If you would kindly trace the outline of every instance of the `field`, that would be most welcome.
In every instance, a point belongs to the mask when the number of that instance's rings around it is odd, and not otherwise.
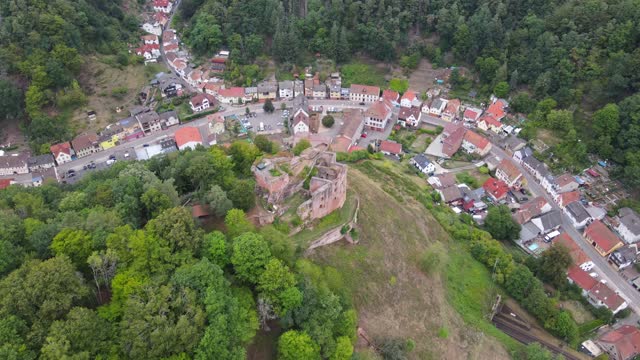
[[[416,191],[424,191],[419,178],[401,175],[404,170],[398,165],[387,162],[381,165],[383,172],[367,163],[349,169],[349,186],[361,199],[358,223],[360,232],[359,245],[337,244],[318,249],[312,256],[315,261],[335,267],[342,275],[346,284],[353,291],[353,300],[359,315],[359,325],[374,342],[391,339],[414,340],[416,347],[408,356],[412,359],[486,359],[488,355],[493,359],[509,359],[509,352],[520,348],[517,343],[494,327],[486,319],[495,291],[488,271],[449,237],[423,205],[412,199]],[[427,276],[418,266],[419,255],[439,242],[447,254],[437,268]],[[366,346],[361,340],[358,351],[365,350]]]
[[[88,57],[85,62],[80,83],[88,98],[88,104],[75,112],[71,125],[79,131],[86,129],[98,130],[115,121],[129,116],[128,108],[136,104],[138,94],[155,73],[167,70],[162,64],[155,64],[147,66],[141,65],[130,65],[121,69],[104,63],[95,57]],[[95,111],[97,116],[96,120],[89,122],[86,115],[89,110]],[[123,95],[119,98],[113,96],[114,89],[122,91]],[[119,113],[115,112],[117,107],[122,107],[123,111]]]

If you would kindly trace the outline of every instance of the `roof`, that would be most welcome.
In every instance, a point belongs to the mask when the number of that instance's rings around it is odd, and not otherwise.
[[[199,130],[195,127],[185,127],[178,129],[175,133],[175,139],[177,147],[181,147],[186,144],[192,142],[197,142],[202,144],[203,140]]]
[[[591,290],[598,282],[586,272],[577,266],[573,266],[568,269],[567,277],[573,281],[576,285],[583,289],[587,291]]]
[[[510,159],[506,158],[502,160],[498,166],[498,169],[502,170],[508,177],[510,181],[512,181],[516,179],[523,174],[520,171],[516,166]]]
[[[603,223],[599,220],[595,220],[585,229],[584,236],[589,237],[595,244],[606,252],[608,252],[615,248],[614,247],[620,243],[620,239]]]
[[[391,102],[397,102],[399,98],[399,93],[395,91],[388,89],[387,89],[382,92],[382,98]]]
[[[365,113],[365,116],[377,118],[384,119],[388,117],[391,111],[391,107],[387,101],[377,101],[372,104],[368,108]]]
[[[477,148],[481,149],[485,149],[490,143],[488,139],[474,132],[470,131],[466,131],[465,135],[464,136],[464,141],[466,141],[472,144]]]
[[[149,34],[141,36],[141,39],[144,41],[158,41],[158,36],[153,34]]]
[[[230,87],[232,88],[224,89],[219,89],[218,91],[218,95],[222,97],[229,98],[239,98],[244,97],[245,93],[245,92],[244,88],[240,87]]]
[[[215,102],[215,98],[214,97],[208,94],[204,93],[200,93],[192,97],[190,101],[193,106],[196,107],[200,107],[206,98],[211,105]]]
[[[353,94],[359,94],[376,96],[376,97],[380,95],[380,88],[375,86],[362,85],[356,84],[352,84],[350,88],[350,93]]]
[[[571,238],[569,234],[565,232],[563,232],[553,240],[555,246],[561,245],[568,249],[570,255],[575,265],[579,266],[592,260],[585,254],[578,245],[573,238]]]
[[[452,99],[448,101],[445,109],[444,112],[453,114],[457,113],[461,105],[461,104],[460,100],[456,99]]]
[[[613,311],[619,308],[625,301],[608,286],[604,283],[598,282],[590,291],[590,295],[605,304],[609,309]]]
[[[392,154],[398,155],[402,153],[402,145],[399,143],[392,141],[386,140],[382,140],[379,147],[380,151],[388,152]]]
[[[561,215],[559,211],[551,211],[531,220],[541,231],[545,232],[558,227],[562,224],[562,219]]]
[[[258,91],[259,92],[275,92],[277,89],[277,83],[273,82],[262,82],[257,85]]]
[[[289,89],[293,89],[293,81],[289,80],[283,80],[285,81],[280,81],[278,84],[278,86],[280,90]]]
[[[27,165],[27,155],[25,154],[19,154],[15,156],[6,155],[8,156],[0,156],[0,167],[3,168],[17,168],[26,167]]]
[[[459,126],[449,134],[449,136],[444,139],[443,142],[442,152],[446,155],[450,157],[457,152],[461,145],[466,131],[465,127]]]
[[[445,187],[439,190],[444,202],[450,202],[458,200],[462,198],[462,193],[459,187],[455,185]]]
[[[579,223],[580,223],[590,218],[590,215],[580,201],[576,201],[571,203],[566,206],[566,209],[571,216]]]
[[[71,144],[68,142],[63,142],[65,143],[60,143],[51,145],[50,149],[56,159],[58,157],[60,153],[63,153],[68,155],[71,156]]]
[[[620,208],[619,213],[620,223],[624,225],[630,232],[636,235],[640,233],[640,216],[636,212],[629,208]]]
[[[192,206],[192,217],[196,218],[200,218],[210,216],[210,212],[208,208],[208,206],[204,206],[200,204],[197,204]]]
[[[153,5],[155,7],[166,7],[170,4],[168,0],[154,0]]]
[[[172,110],[161,113],[158,114],[158,115],[161,120],[167,120],[173,117],[177,118],[178,116],[177,112],[175,110]]]
[[[598,340],[600,342],[610,344],[614,346],[621,359],[627,360],[632,358],[638,354],[640,354],[640,330],[634,326],[628,325],[624,325],[617,329],[614,329],[602,335]]]
[[[358,109],[344,109],[343,114],[343,124],[339,132],[339,135],[352,139],[360,135],[356,133],[362,124],[364,120],[362,110]]]
[[[313,91],[316,92],[326,92],[327,88],[326,85],[322,84],[318,84],[313,86]]]
[[[577,185],[577,182],[574,177],[574,176],[568,173],[565,173],[555,178],[555,182],[557,186],[563,187],[572,183],[576,183]]]
[[[421,115],[421,110],[419,107],[415,107],[411,106],[413,107],[401,107],[398,116],[399,119],[407,119],[411,117],[412,116],[417,120]]]
[[[518,223],[523,224],[529,221],[533,218],[542,214],[544,209],[542,208],[549,204],[543,196],[539,196],[524,204],[520,207],[519,211],[514,214],[514,217]]]
[[[572,191],[559,194],[559,203],[563,205],[566,205],[580,200],[581,199],[581,195],[579,191],[575,190],[576,191]]]
[[[502,119],[505,115],[505,111],[504,110],[506,106],[507,105],[505,101],[501,99],[498,99],[498,100],[491,104],[486,111],[486,113],[490,114],[492,116],[497,120],[498,120]]]
[[[5,189],[11,185],[14,179],[10,178],[12,179],[0,179],[0,190],[1,190]]]
[[[149,111],[151,112],[147,112],[136,115],[136,117],[141,124],[151,123],[155,122],[160,119],[159,115],[154,111]]]
[[[50,154],[42,154],[44,155],[33,156],[28,158],[26,163],[30,166],[38,166],[43,165],[50,164],[54,163],[54,159],[52,155]]]
[[[468,108],[464,111],[463,116],[463,118],[467,118],[475,120],[480,116],[481,112],[480,110],[472,108]]]
[[[417,155],[411,159],[419,166],[424,169],[425,168],[432,163],[431,162],[424,154],[423,154],[421,153]]]
[[[73,147],[76,151],[92,147],[98,142],[98,135],[94,132],[92,133],[86,133],[78,136],[71,141]]]
[[[494,117],[492,116],[494,115],[487,115],[486,113],[477,121],[480,122],[484,122],[488,125],[486,126],[501,127],[502,125],[502,123]]]
[[[435,175],[429,179],[433,178],[437,179],[440,183],[440,188],[442,188],[450,186],[456,184],[456,179],[454,174],[452,173],[445,173],[441,174]],[[429,183],[433,185],[431,181]]]
[[[488,178],[482,186],[486,193],[490,194],[492,196],[497,199],[501,199],[506,195],[509,190],[508,185],[504,182],[500,180],[493,178]]]
[[[401,99],[402,100],[407,100],[412,102],[415,100],[417,100],[417,96],[415,92],[411,90],[407,90],[403,95]]]

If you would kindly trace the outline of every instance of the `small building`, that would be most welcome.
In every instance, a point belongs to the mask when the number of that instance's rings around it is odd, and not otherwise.
[[[611,264],[619,271],[632,265],[636,262],[638,251],[636,244],[632,244],[620,248],[612,253],[609,257],[609,263]]]
[[[0,156],[0,175],[7,176],[5,175],[9,175],[28,174],[29,170],[27,163],[28,154],[16,154],[14,155],[8,155]]]
[[[450,204],[462,200],[463,196],[461,189],[457,185],[454,185],[439,189],[436,190],[439,194],[442,201],[445,203]]]
[[[445,108],[442,112],[441,118],[446,121],[453,121],[458,117],[459,111],[461,104],[460,100],[456,99],[452,99],[447,102],[447,104]]]
[[[564,209],[564,211],[567,216],[572,222],[572,224],[575,228],[580,229],[584,228],[587,224],[592,219],[590,215],[580,201],[576,201],[567,205]]]
[[[449,172],[449,173],[438,174],[430,177],[426,180],[434,189],[438,189],[448,187],[456,184],[456,178],[454,174]]]
[[[152,34],[149,34],[141,36],[141,39],[145,45],[159,45],[159,37],[156,35]]]
[[[485,112],[487,115],[499,122],[507,115],[505,111],[508,106],[507,100],[502,99],[494,99],[490,105]]]
[[[325,84],[318,84],[313,86],[313,90],[312,95],[313,99],[326,99],[327,97],[327,88]]]
[[[381,98],[388,101],[394,106],[400,106],[399,99],[400,97],[398,92],[388,89],[387,89],[382,92],[382,94]]]
[[[174,135],[175,139],[175,143],[179,150],[184,150],[188,148],[195,150],[198,145],[203,145],[203,141],[202,136],[198,128],[194,127],[184,127],[177,130]]]
[[[561,208],[565,208],[568,204],[581,201],[581,193],[578,191],[569,191],[571,192],[567,192],[561,193],[555,196],[555,200]]]
[[[364,116],[361,109],[344,109],[343,111],[342,126],[336,138],[331,146],[334,151],[339,152],[349,152],[355,144],[360,138],[364,127]]]
[[[428,108],[429,110],[428,112],[432,115],[436,116],[440,116],[446,107],[448,102],[448,100],[440,98],[437,98],[432,101]]]
[[[604,223],[599,220],[595,220],[588,226],[586,228],[583,234],[585,240],[589,242],[596,250],[603,257],[607,256],[617,249],[622,247],[624,245],[620,240]]]
[[[341,98],[341,89],[340,85],[336,84],[330,84],[329,86],[328,84],[329,94],[329,98],[332,100],[340,100]]]
[[[616,230],[620,235],[623,240],[628,244],[632,244],[638,242],[640,239],[640,218],[638,214],[633,210],[629,208],[625,207],[619,210],[618,215],[618,220],[619,224],[616,228]]]
[[[485,113],[477,122],[477,127],[483,131],[487,131],[491,130],[495,133],[500,133],[504,125],[498,120],[489,114]]]
[[[73,160],[74,153],[69,142],[62,143],[54,144],[49,148],[57,164],[60,165],[69,162]]]
[[[171,13],[173,6],[172,2],[168,0],[154,0],[153,3],[153,8],[155,12],[161,12],[167,14]]]
[[[310,117],[309,104],[307,97],[303,95],[301,95],[293,99],[293,115],[292,119],[290,123],[291,128],[294,135],[302,133],[310,133],[311,131]]]
[[[405,107],[411,108],[412,107],[416,107],[420,108],[421,102],[418,96],[415,92],[411,90],[407,90],[403,95],[401,98],[400,102],[400,106]]]
[[[391,156],[391,155],[399,158],[401,156],[402,152],[402,144],[393,141],[387,140],[382,140],[380,143],[379,147],[379,151],[385,155]]]
[[[467,131],[463,126],[451,123],[446,125],[441,135],[442,141],[442,154],[449,158],[453,156],[459,149],[462,145],[464,138],[464,136]]]
[[[258,84],[257,87],[258,96],[258,100],[268,100],[266,99],[275,100],[277,95],[278,86],[276,82],[265,81]]]
[[[469,107],[464,111],[463,115],[463,119],[465,122],[474,123],[479,119],[482,114],[482,110],[475,108]]]
[[[401,107],[398,116],[398,124],[404,127],[417,127],[420,125],[421,119],[422,114],[419,107]]]
[[[494,175],[499,179],[505,182],[510,187],[520,187],[524,181],[524,177],[520,171],[510,159],[503,159],[498,166]]]
[[[221,104],[242,104],[243,100],[245,96],[245,89],[241,87],[233,87],[231,88],[218,90],[217,98]]]
[[[384,131],[392,115],[392,108],[391,104],[386,101],[382,100],[377,100],[373,102],[365,112],[365,125],[368,129],[376,131]]]
[[[554,185],[553,187],[556,193],[560,194],[561,193],[577,190],[579,186],[579,184],[573,175],[569,174],[570,173],[566,173],[559,176],[554,179]]]
[[[294,96],[294,86],[293,81],[287,80],[278,83],[278,90],[279,98],[282,99],[292,99]]]
[[[146,135],[162,130],[162,124],[160,120],[160,116],[154,111],[149,111],[143,112],[134,116],[143,132]]]
[[[375,86],[362,85],[356,84],[352,84],[349,90],[349,100],[356,102],[373,103],[378,102],[380,94],[380,88]]]
[[[508,185],[503,181],[493,178],[488,178],[482,186],[486,194],[488,194],[495,202],[499,202],[501,200],[505,198],[509,190]]]
[[[562,225],[561,212],[556,210],[555,211],[551,211],[544,214],[538,217],[532,219],[531,221],[539,230],[540,234],[545,234],[551,231],[556,230]]]
[[[640,353],[640,330],[634,326],[628,325],[624,325],[616,329],[611,329],[595,341],[609,356],[609,359],[614,360],[631,360],[636,358]]]
[[[192,97],[189,103],[192,111],[197,112],[203,111],[216,106],[216,101],[214,97],[210,95],[201,93],[196,95]]]
[[[171,110],[161,113],[158,114],[158,115],[160,119],[161,125],[163,129],[166,128],[177,125],[179,125],[180,121],[180,120],[176,111],[175,110]]]
[[[51,168],[55,166],[55,160],[51,154],[44,154],[42,155],[32,156],[27,159],[27,165],[30,172],[34,172],[34,171],[47,169]]]
[[[490,141],[486,138],[472,131],[466,131],[461,145],[467,153],[476,154],[480,156],[484,156],[488,154],[491,149],[492,145]]]
[[[97,152],[102,151],[98,137],[95,132],[89,132],[78,136],[71,141],[71,144],[76,155],[79,158],[87,156]]]
[[[258,101],[258,88],[254,86],[255,87],[248,87],[244,88],[245,92],[244,102]]]
[[[435,170],[435,165],[423,154],[419,154],[415,156],[410,160],[410,163],[416,167],[421,173],[426,174],[432,174]]]

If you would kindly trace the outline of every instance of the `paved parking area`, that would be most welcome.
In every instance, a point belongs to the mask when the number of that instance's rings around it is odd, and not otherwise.
[[[266,113],[261,109],[254,112],[256,116],[247,118],[247,120],[251,123],[252,127],[251,131],[260,134],[259,127],[261,121],[264,125],[264,130],[271,133],[284,131],[284,118],[282,117],[283,113],[279,108],[272,113]],[[246,118],[245,113],[238,115],[239,120]]]
[[[86,174],[108,168],[107,161],[101,161],[95,162],[95,168],[92,168],[87,165],[91,164],[88,162],[81,165],[78,162],[77,166],[70,167],[68,170],[58,173],[63,183],[72,184],[76,183],[78,181]],[[116,161],[132,161],[137,160],[135,151],[133,147],[118,149],[114,153]],[[69,177],[69,171],[74,170],[76,174],[73,176]]]

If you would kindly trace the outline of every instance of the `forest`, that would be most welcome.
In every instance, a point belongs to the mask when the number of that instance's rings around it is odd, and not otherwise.
[[[261,53],[269,54],[285,68],[295,65],[307,65],[311,54],[320,54],[341,64],[363,55],[379,61],[399,64],[408,71],[413,70],[424,57],[437,66],[462,65],[474,70],[467,80],[485,96],[493,92],[510,97],[513,103],[512,110],[529,115],[528,138],[534,138],[539,127],[556,131],[564,141],[544,156],[553,157],[550,161],[557,169],[582,169],[590,152],[622,165],[613,174],[635,187],[640,186],[640,167],[639,76],[635,70],[640,64],[640,8],[637,0],[537,1],[421,1],[374,1],[342,0],[327,2],[311,0],[295,1],[263,0],[255,1],[243,0],[230,3],[218,0],[183,0],[180,13],[185,25],[186,40],[197,54],[210,54],[223,45],[231,50],[232,67],[228,79],[237,79],[244,72],[251,72],[250,80],[257,71],[253,63]]]
[[[148,162],[117,163],[107,170],[93,174],[73,186],[47,184],[37,188],[10,187],[0,194],[0,359],[189,359],[245,359],[247,346],[261,329],[271,329],[279,338],[277,351],[280,359],[321,359],[351,359],[356,333],[356,314],[352,307],[349,294],[336,271],[299,258],[298,251],[286,234],[270,226],[256,229],[241,208],[253,208],[254,191],[249,168],[260,152],[255,147],[246,143],[236,143],[226,152],[220,148],[182,152]],[[209,204],[224,231],[206,231],[193,220],[190,208],[194,203]]]

